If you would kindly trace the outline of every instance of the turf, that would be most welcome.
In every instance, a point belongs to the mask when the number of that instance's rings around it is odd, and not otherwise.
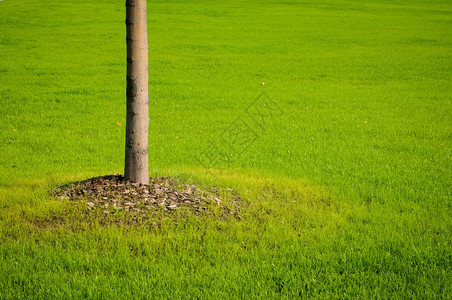
[[[122,173],[124,156],[125,104],[125,5],[120,1],[91,1],[3,0],[0,9],[0,298],[229,298],[450,298],[451,290],[452,117],[451,86],[452,4],[448,1],[178,1],[148,1],[150,117],[150,167],[152,176],[178,176],[202,186],[217,186],[236,189],[249,203],[239,221],[201,217],[158,220],[159,228],[100,226],[98,220],[74,219],[72,224],[60,220],[71,203],[52,198],[49,192],[55,185],[105,174]],[[266,95],[276,103],[263,128],[249,110],[260,95]]]

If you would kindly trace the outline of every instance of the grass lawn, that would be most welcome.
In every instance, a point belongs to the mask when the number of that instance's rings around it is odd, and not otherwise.
[[[159,226],[102,226],[100,218],[73,211],[71,201],[55,199],[50,192],[56,185],[100,175],[123,172],[125,129],[126,54],[124,1],[93,1],[5,0],[0,2],[0,299],[159,298],[391,298],[450,299],[452,271],[452,107],[451,95],[452,5],[450,1],[341,0],[335,1],[181,1],[148,1],[150,121],[150,176],[176,176],[202,187],[233,188],[248,202],[241,210],[241,219],[224,219],[202,216],[159,217],[155,221]],[[271,99],[272,107],[264,122],[256,111],[266,106],[258,99]]]

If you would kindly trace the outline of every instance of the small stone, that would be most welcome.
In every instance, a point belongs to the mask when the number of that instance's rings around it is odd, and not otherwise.
[[[95,207],[95,203],[91,202],[87,202],[87,205],[91,207]]]
[[[129,206],[133,206],[136,204],[131,202],[127,202],[125,203],[124,204],[124,205]]]
[[[172,210],[177,209],[177,205],[176,204],[172,204],[174,205],[167,206],[167,210],[168,209]]]

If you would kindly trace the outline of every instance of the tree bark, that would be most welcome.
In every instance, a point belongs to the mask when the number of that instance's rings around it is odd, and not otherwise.
[[[127,110],[126,133],[125,158],[125,179],[136,183],[149,184],[148,159],[148,137],[149,115],[148,72],[148,54],[147,29],[146,0],[126,0],[127,56]]]

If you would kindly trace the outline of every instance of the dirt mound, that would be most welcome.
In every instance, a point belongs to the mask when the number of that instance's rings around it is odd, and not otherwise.
[[[203,190],[178,178],[168,177],[160,177],[150,178],[150,185],[135,184],[124,180],[122,175],[107,175],[56,187],[53,192],[58,199],[67,199],[85,204],[88,210],[96,211],[106,215],[120,214],[143,218],[149,218],[153,215],[161,213],[168,214],[183,210],[188,210],[196,215],[205,214],[210,214],[214,211],[219,212],[221,216],[235,217],[240,218],[239,212],[242,200],[238,194],[231,189],[219,190],[212,188],[208,190]]]

